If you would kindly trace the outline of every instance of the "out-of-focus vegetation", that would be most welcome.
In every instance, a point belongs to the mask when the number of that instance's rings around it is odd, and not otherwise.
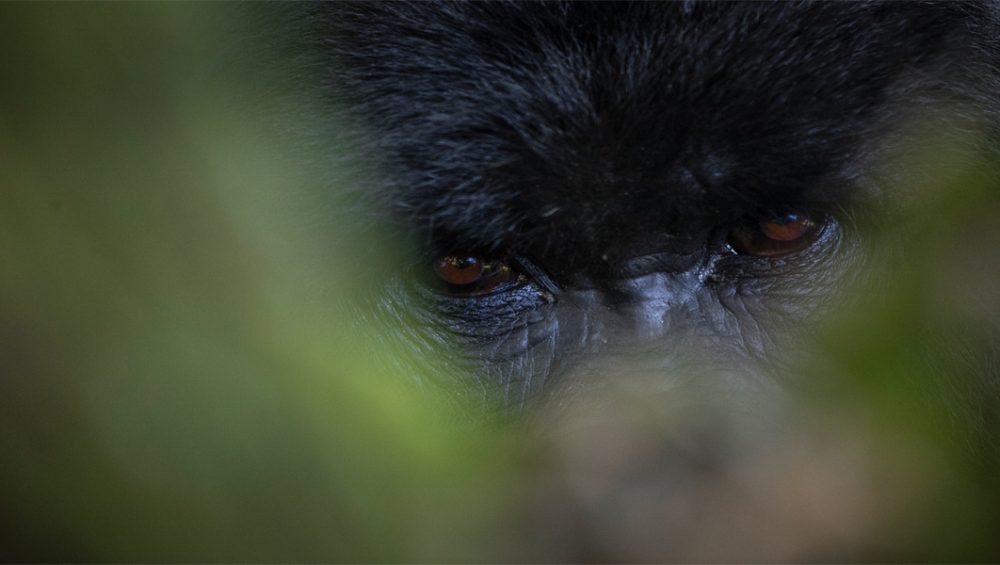
[[[726,472],[697,478],[681,498],[674,476],[641,472],[647,455],[659,445],[661,419],[643,429],[640,419],[531,443],[525,431],[469,422],[443,387],[415,387],[387,361],[420,355],[430,365],[451,355],[444,348],[413,352],[385,339],[379,326],[345,314],[374,263],[394,261],[353,224],[340,223],[336,186],[356,172],[321,165],[338,160],[337,147],[285,146],[310,126],[337,127],[312,111],[308,98],[287,97],[296,85],[271,84],[274,69],[249,54],[268,52],[273,36],[261,29],[282,23],[227,4],[0,5],[0,544],[0,557],[13,560],[101,561],[559,559],[867,558],[996,559],[999,504],[996,456],[987,449],[998,428],[997,325],[1000,271],[1000,195],[981,169],[947,181],[950,190],[927,189],[919,207],[900,211],[885,237],[901,237],[924,254],[886,260],[891,290],[840,313],[802,370],[812,383],[774,442],[740,455]]]
[[[393,379],[370,359],[403,355],[336,313],[340,297],[350,297],[357,279],[347,276],[360,248],[355,236],[337,231],[332,200],[319,201],[315,182],[280,145],[284,135],[264,99],[278,88],[260,83],[266,62],[248,60],[270,36],[252,26],[272,23],[233,5],[150,4],[8,5],[0,6],[0,315],[0,555],[18,560],[204,560],[413,559],[464,553],[484,542],[476,537],[504,497],[504,449],[488,431],[460,427],[443,399]]]

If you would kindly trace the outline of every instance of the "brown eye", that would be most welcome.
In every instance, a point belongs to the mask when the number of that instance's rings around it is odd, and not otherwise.
[[[520,283],[524,281],[524,277],[512,270],[505,262],[496,260],[488,260],[478,256],[458,255],[439,256],[434,262],[434,270],[440,280],[447,284],[446,288],[449,294],[461,296],[476,296],[490,294]]]
[[[795,214],[790,214],[782,218],[767,222],[762,222],[759,224],[762,233],[769,239],[777,241],[788,242],[799,240],[805,236],[815,225],[813,221],[807,216]]]
[[[803,250],[814,242],[822,230],[825,221],[804,214],[790,213],[783,216],[736,228],[730,234],[729,242],[738,253],[763,257],[779,257]]]
[[[463,286],[475,283],[483,275],[483,261],[476,257],[445,256],[437,259],[434,266],[435,271],[442,280],[450,285]]]

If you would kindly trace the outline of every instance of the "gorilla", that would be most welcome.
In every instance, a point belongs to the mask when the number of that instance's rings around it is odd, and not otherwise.
[[[883,426],[863,419],[858,406],[828,421],[804,420],[786,401],[806,389],[814,397],[872,386],[872,373],[909,376],[883,383],[897,403],[917,406],[915,419],[939,430],[974,460],[994,470],[998,375],[994,316],[914,319],[913,340],[893,345],[893,330],[856,316],[833,345],[822,337],[843,313],[885,308],[916,313],[903,284],[926,245],[926,220],[952,199],[972,198],[964,187],[995,195],[1000,73],[1000,8],[988,2],[478,3],[342,3],[313,7],[314,45],[322,53],[325,91],[366,171],[354,195],[407,242],[406,252],[371,286],[370,307],[386,335],[415,353],[404,364],[435,366],[422,374],[441,386],[452,386],[470,412],[522,417],[551,439],[544,451],[563,465],[537,497],[534,515],[557,516],[570,533],[539,527],[553,544],[578,548],[561,558],[744,558],[746,554],[705,550],[738,530],[770,559],[850,558],[852,553],[824,553],[839,535],[873,554],[901,543],[859,516],[879,515],[878,523],[900,523],[886,508],[914,494],[876,481],[883,497],[866,498],[863,476],[853,440]],[[739,502],[718,502],[727,485],[763,460],[773,470]],[[778,513],[795,534],[772,541],[766,528],[734,526],[735,517]],[[801,509],[781,511],[782,500],[820,491],[822,513],[855,504],[827,522]],[[949,272],[947,285],[997,262],[994,251]],[[895,453],[880,464],[885,476],[927,463]],[[996,313],[990,282],[967,292]],[[872,363],[852,372],[852,362],[885,354],[886,371]],[[435,343],[450,347],[447,362],[427,358]],[[933,367],[929,382],[911,367]],[[815,462],[819,472],[795,471]],[[876,402],[867,413],[888,412]]]
[[[879,260],[864,239],[912,190],[915,162],[897,166],[901,153],[918,154],[923,140],[968,147],[995,135],[998,47],[997,6],[984,3],[560,3],[334,4],[319,7],[321,46],[330,59],[327,86],[352,123],[355,141],[376,171],[359,190],[420,246],[413,259],[382,287],[380,306],[391,311],[418,311],[426,340],[456,343],[467,361],[456,375],[479,392],[516,408],[565,398],[569,391],[599,385],[612,366],[655,377],[652,386],[662,390],[685,378],[712,382],[726,389],[769,387],[773,372],[816,323],[847,298],[847,281],[867,276]]]

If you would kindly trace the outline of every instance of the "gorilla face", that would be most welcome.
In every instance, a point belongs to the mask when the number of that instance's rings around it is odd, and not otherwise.
[[[561,402],[569,392],[604,386],[610,375],[632,374],[650,394],[687,384],[734,392],[770,390],[802,341],[879,259],[865,239],[867,228],[907,195],[890,161],[918,141],[912,123],[949,123],[966,132],[989,120],[993,26],[988,6],[977,4],[685,3],[346,4],[320,8],[334,62],[330,85],[348,108],[361,142],[381,172],[364,191],[425,249],[405,275],[387,282],[379,301],[388,312],[419,311],[421,340],[455,342],[466,354],[457,377],[514,407],[540,400]]]

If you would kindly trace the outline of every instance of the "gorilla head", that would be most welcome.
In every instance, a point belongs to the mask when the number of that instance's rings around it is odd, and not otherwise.
[[[419,309],[424,340],[457,342],[467,355],[457,377],[514,407],[603,384],[614,374],[637,373],[652,393],[691,381],[718,391],[767,390],[802,337],[845,296],[843,290],[877,260],[864,240],[865,219],[878,219],[909,193],[888,163],[905,148],[913,153],[928,123],[967,133],[990,121],[996,61],[995,20],[987,4],[700,3],[607,3],[346,4],[321,8],[325,44],[334,58],[329,84],[350,112],[365,151],[382,171],[363,188],[426,249],[404,281],[387,284],[382,304],[391,311]]]

